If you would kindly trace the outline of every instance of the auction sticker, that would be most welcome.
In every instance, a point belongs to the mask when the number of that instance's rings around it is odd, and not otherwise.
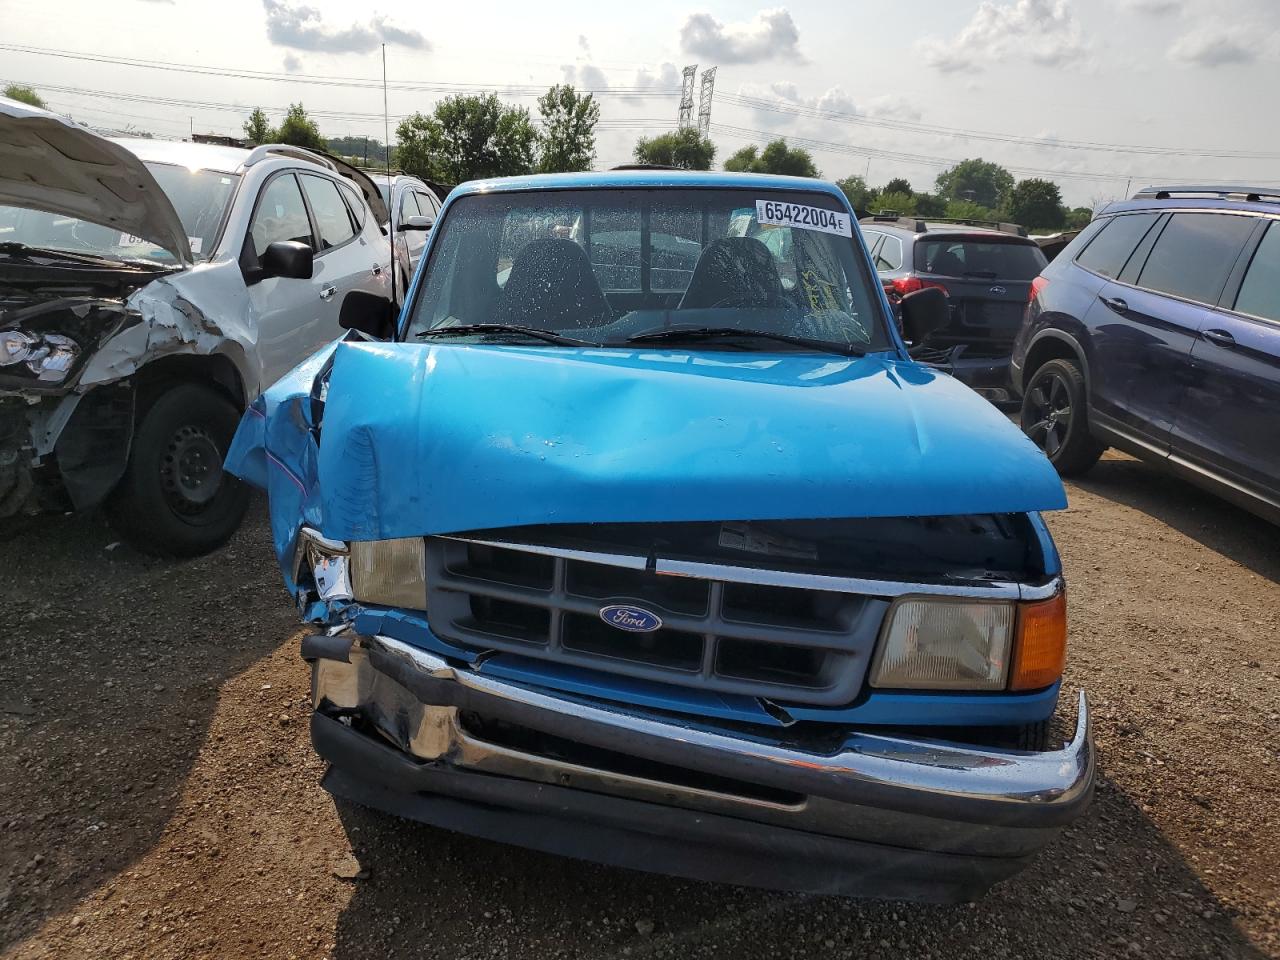
[[[848,237],[852,236],[850,218],[848,214],[811,206],[771,200],[756,200],[757,222],[762,225],[781,226],[812,230]]]

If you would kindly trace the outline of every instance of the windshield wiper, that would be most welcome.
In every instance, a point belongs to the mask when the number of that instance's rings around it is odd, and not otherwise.
[[[419,332],[415,336],[419,339],[425,339],[456,335],[497,334],[506,334],[522,336],[558,345],[573,346],[594,346],[594,344],[536,328],[517,325],[497,323],[474,323],[438,327]]]
[[[64,262],[100,266],[118,266],[125,265],[142,266],[154,268],[159,265],[151,262],[135,259],[126,260],[122,258],[106,255],[44,247],[33,246],[17,241],[0,241],[0,255],[30,261],[36,258],[56,260]]]
[[[639,333],[625,339],[624,344],[655,342],[678,342],[684,340],[733,339],[764,339],[833,354],[856,357],[865,355],[866,351],[856,346],[817,339],[759,330],[747,330],[729,327],[670,327]]]

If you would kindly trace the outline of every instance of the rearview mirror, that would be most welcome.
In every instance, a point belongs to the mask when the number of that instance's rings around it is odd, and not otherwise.
[[[900,310],[903,333],[906,340],[917,345],[923,343],[936,331],[946,326],[950,318],[949,302],[947,294],[937,287],[929,287],[906,295],[900,302]]]
[[[276,241],[269,244],[262,257],[262,278],[279,277],[297,279],[311,279],[313,275],[313,262],[314,252],[310,245],[297,241]]]
[[[343,300],[339,316],[339,325],[345,329],[353,329],[379,340],[390,340],[395,331],[395,316],[392,303],[388,298],[367,292],[356,290],[348,293]]]
[[[429,217],[422,215],[409,216],[400,221],[397,228],[399,232],[418,231],[428,231],[432,229],[434,221]]]

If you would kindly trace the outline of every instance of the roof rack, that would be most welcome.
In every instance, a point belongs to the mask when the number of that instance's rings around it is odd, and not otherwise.
[[[957,224],[984,227],[1000,232],[1026,237],[1027,233],[1024,227],[1015,223],[970,218],[920,217],[904,217],[893,211],[883,211],[878,214],[861,218],[859,223],[877,223],[891,225],[916,233],[926,233],[940,225]]]
[[[252,149],[248,156],[243,160],[241,166],[246,168],[274,156],[290,157],[314,163],[324,167],[334,172],[338,172],[338,167],[332,160],[320,154],[302,147],[285,144],[262,144]]]
[[[617,165],[610,168],[611,171],[644,171],[648,170],[661,171],[683,171],[684,168],[674,166],[657,164],[634,163]]]
[[[1135,193],[1132,199],[1153,199],[1164,200],[1179,197],[1206,197],[1219,198],[1244,202],[1280,202],[1280,187],[1255,187],[1232,185],[1175,185],[1173,186],[1150,186],[1142,189]]]

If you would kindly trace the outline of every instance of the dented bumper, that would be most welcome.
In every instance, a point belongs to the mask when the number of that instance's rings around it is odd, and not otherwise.
[[[837,734],[720,727],[495,680],[393,639],[348,633],[304,641],[304,656],[313,661],[313,742],[330,767],[325,784],[332,792],[398,815],[505,842],[622,866],[702,879],[778,889],[932,901],[970,900],[1018,869],[1088,805],[1093,787],[1094,759],[1086,701],[1081,695],[1075,735],[1061,751],[1026,753],[847,730]]]

